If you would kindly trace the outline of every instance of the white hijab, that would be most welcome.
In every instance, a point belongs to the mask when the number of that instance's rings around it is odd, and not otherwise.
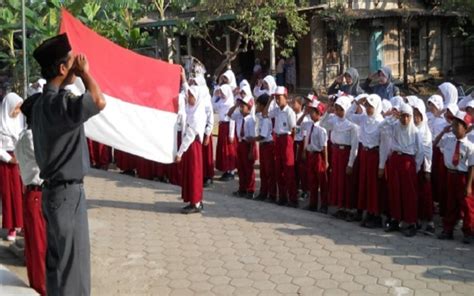
[[[16,142],[18,139],[20,134],[24,128],[24,117],[21,112],[17,117],[13,118],[10,115],[18,105],[24,101],[20,96],[15,93],[11,92],[6,95],[3,99],[1,105],[0,114],[1,118],[0,129],[0,133],[6,136],[12,137]]]
[[[220,85],[220,90],[222,94],[221,100],[225,101],[229,100],[233,105],[234,101],[234,98],[233,91],[230,85],[226,84],[225,84],[221,86]]]
[[[444,100],[444,104],[445,108],[448,104],[457,104],[458,102],[458,93],[456,88],[452,83],[446,82],[438,86],[438,88],[443,95]]]
[[[408,126],[403,126],[400,121],[398,124],[400,128],[395,128],[393,137],[400,146],[405,147],[412,145],[416,140],[417,129],[414,123],[413,118],[413,110],[411,106],[405,103],[402,103],[399,108],[401,114],[409,114],[411,118]]]
[[[226,71],[221,75],[227,78],[228,82],[228,83],[231,87],[233,91],[237,86],[235,75],[233,71],[229,69],[229,70]]]
[[[352,99],[346,96],[341,96],[336,100],[335,104],[339,106],[343,109],[345,113],[343,118],[336,116],[337,119],[333,130],[337,132],[345,132],[353,128],[353,124],[346,118],[347,112],[351,106],[352,104]]]
[[[204,137],[205,128],[207,123],[207,117],[205,107],[205,94],[203,88],[198,86],[192,86],[187,90],[195,97],[195,104],[192,106],[187,102],[189,94],[186,92],[186,108],[185,106],[186,114],[186,124],[190,127],[197,132],[201,142],[203,141]]]
[[[375,94],[372,94],[367,97],[367,103],[371,105],[374,109],[374,112],[372,116],[366,115],[366,119],[364,123],[361,127],[363,131],[367,134],[372,134],[378,131],[380,124],[383,120],[382,111],[382,100],[379,95]]]
[[[421,133],[424,145],[429,145],[432,141],[432,136],[431,131],[428,124],[428,118],[426,112],[426,107],[423,101],[424,100],[419,99],[418,100],[414,102],[413,108],[418,110],[421,114],[422,116],[422,122],[418,125],[416,126],[420,132]]]

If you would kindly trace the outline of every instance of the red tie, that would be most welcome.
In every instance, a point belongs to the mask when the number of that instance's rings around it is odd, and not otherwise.
[[[312,125],[309,135],[309,139],[308,144],[311,144],[312,138],[312,134],[314,126],[315,125]]]
[[[243,139],[245,135],[244,130],[244,126],[245,120],[243,117],[241,126],[240,135],[241,139]]]
[[[460,141],[458,141],[457,140],[456,145],[452,160],[452,164],[456,167],[458,166],[460,159]]]

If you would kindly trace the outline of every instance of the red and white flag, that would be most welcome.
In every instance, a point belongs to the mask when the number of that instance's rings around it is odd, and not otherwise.
[[[163,163],[169,163],[173,162],[177,144],[176,140],[178,101],[181,67],[141,55],[117,45],[89,29],[65,10],[62,10],[61,33],[67,33],[73,52],[85,54],[89,61],[91,73],[101,87],[107,102],[106,108],[98,115],[86,122],[85,127],[86,136],[96,141],[126,152],[151,160]]]

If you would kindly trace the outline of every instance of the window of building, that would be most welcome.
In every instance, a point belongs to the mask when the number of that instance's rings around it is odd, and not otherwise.
[[[334,64],[338,63],[338,57],[337,48],[338,50],[337,41],[337,35],[335,31],[331,30],[327,30],[326,37],[326,62],[329,64]]]

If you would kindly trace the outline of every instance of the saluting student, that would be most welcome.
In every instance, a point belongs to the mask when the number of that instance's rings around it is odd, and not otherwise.
[[[389,160],[390,165],[388,175],[389,203],[389,214],[391,219],[388,222],[386,230],[387,232],[399,230],[399,225],[402,221],[407,225],[403,230],[404,235],[409,237],[416,235],[417,211],[418,196],[417,191],[417,173],[420,169],[424,159],[424,154],[423,141],[421,136],[413,121],[413,111],[412,107],[405,103],[401,103],[399,109],[399,120],[393,124],[384,121],[384,126],[388,127],[392,134],[391,149],[392,152]]]
[[[334,102],[334,107],[328,108],[328,110],[321,120],[321,126],[327,129],[330,134],[331,146],[331,153],[330,164],[331,170],[330,177],[329,204],[336,206],[339,210],[333,215],[337,218],[344,219],[351,213],[347,212],[352,208],[351,194],[353,190],[351,177],[355,160],[358,152],[358,127],[346,118],[346,113],[351,106],[351,99],[346,96],[341,96]]]
[[[272,134],[272,122],[269,118],[262,115],[263,112],[270,99],[270,95],[264,94],[257,98],[256,105],[256,113],[258,125],[257,140],[259,142],[260,164],[260,179],[261,181],[259,194],[256,199],[263,201],[268,199],[271,202],[276,202],[277,195],[277,191],[275,167],[275,145]]]
[[[263,114],[275,120],[274,127],[274,131],[276,135],[275,152],[278,195],[278,205],[288,205],[292,207],[297,207],[298,203],[294,169],[295,163],[293,147],[293,141],[296,125],[296,116],[294,112],[288,104],[288,95],[285,87],[278,86],[272,99],[268,102]],[[269,108],[274,100],[276,103],[275,107]]]
[[[182,214],[198,213],[202,211],[203,207],[202,201],[203,197],[203,188],[202,149],[202,143],[204,136],[207,119],[205,103],[205,95],[202,89],[196,86],[192,86],[187,90],[186,103],[186,124],[182,142],[176,156],[176,162],[179,163],[182,161],[182,167],[183,171],[181,184],[182,190],[181,196],[184,202],[189,204],[182,209]]]
[[[328,181],[327,170],[329,166],[327,148],[328,137],[327,132],[324,128],[321,127],[319,121],[325,110],[325,106],[321,102],[314,98],[311,103],[307,103],[305,107],[305,113],[309,115],[311,122],[311,124],[307,126],[307,135],[304,140],[306,160],[306,171],[308,175],[308,183],[310,194],[310,200],[308,210],[313,211],[318,211],[318,205],[320,205],[319,211],[322,213],[327,214],[328,208]],[[318,191],[320,194],[318,197]]]
[[[443,219],[443,232],[437,237],[440,239],[453,239],[453,234],[454,228],[458,220],[462,218],[463,222],[462,230],[464,234],[463,242],[468,244],[473,242],[474,226],[474,199],[472,189],[474,174],[473,165],[474,167],[474,144],[467,139],[466,135],[472,121],[471,117],[463,111],[458,111],[452,119],[452,132],[455,137],[443,137],[439,144],[443,153],[444,162],[448,170],[447,175],[447,185],[450,190],[448,192],[446,213]],[[443,133],[450,132],[446,128]]]
[[[239,180],[239,189],[233,193],[234,196],[243,197],[250,199],[254,199],[255,185],[255,174],[254,165],[257,158],[257,151],[255,142],[256,134],[256,125],[255,118],[251,115],[251,110],[253,107],[253,98],[251,94],[247,94],[242,89],[240,99],[237,100],[236,105],[229,110],[228,114],[236,123],[238,146],[237,154],[238,158],[237,164]]]

